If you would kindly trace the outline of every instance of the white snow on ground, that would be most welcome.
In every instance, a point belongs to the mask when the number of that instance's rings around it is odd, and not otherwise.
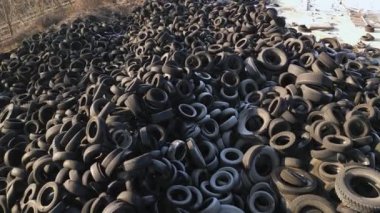
[[[380,4],[379,0],[342,0],[343,5],[344,5],[348,8],[356,10],[367,11],[375,11],[380,12]]]
[[[311,32],[317,37],[317,39],[325,37],[336,37],[343,42],[355,45],[360,41],[360,37],[366,34],[364,27],[356,27],[350,18],[349,11],[344,7],[348,7],[348,3],[352,7],[354,7],[352,2],[360,2],[361,8],[366,8],[376,5],[372,8],[376,9],[380,7],[380,3],[373,3],[380,0],[307,0],[276,0],[271,1],[277,3],[281,6],[278,9],[280,15],[285,16],[288,24],[295,23],[299,25],[303,24],[307,26],[316,25],[327,25],[332,24],[335,29],[327,31],[315,30]],[[375,33],[370,33],[375,37],[375,41],[367,42],[370,46],[380,48],[380,28],[376,29]],[[306,2],[309,1],[310,6],[309,11],[306,11]],[[367,3],[362,3],[368,1]]]

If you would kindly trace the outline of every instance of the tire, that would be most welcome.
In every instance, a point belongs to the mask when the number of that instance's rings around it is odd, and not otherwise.
[[[375,32],[375,28],[371,25],[366,25],[365,27],[365,31],[368,32]]]
[[[244,110],[239,114],[238,125],[238,131],[241,136],[247,138],[251,138],[253,137],[257,134],[262,134],[266,132],[269,125],[271,119],[269,114],[265,109],[261,108],[253,107],[255,108],[249,108]],[[246,127],[248,126],[249,128]]]
[[[185,186],[179,185],[174,185],[167,189],[166,196],[167,200],[174,206],[179,207],[185,207],[192,202],[192,194],[190,190],[190,189]]]
[[[274,212],[275,208],[275,200],[271,194],[265,191],[257,191],[250,195],[248,199],[248,204],[249,208],[252,213],[270,213]],[[257,205],[255,204],[260,197],[261,200],[265,199],[267,201],[263,202],[267,205]]]
[[[343,152],[351,148],[353,145],[352,141],[347,137],[339,135],[327,135],[327,136],[323,138],[322,143],[323,141],[323,146],[327,149],[331,151],[338,152]]]
[[[279,167],[274,171],[273,171],[271,175],[272,177],[272,181],[280,192],[286,194],[299,195],[304,194],[311,193],[315,190],[317,186],[317,182],[314,176],[313,176],[309,173],[303,170],[294,168]],[[282,178],[280,174],[285,169],[289,170],[289,172],[293,173],[292,182],[296,181],[293,179],[297,178],[304,183],[304,185],[299,187],[300,186],[293,185]]]
[[[304,168],[305,164],[305,162],[299,158],[291,157],[286,157],[282,159],[282,165],[284,165],[286,167],[300,168],[300,169]]]
[[[292,201],[289,208],[292,213],[297,213],[304,212],[304,208],[305,210],[307,208],[311,213],[312,209],[320,210],[320,212],[327,213],[332,213],[336,212],[334,207],[329,201],[322,197],[316,195],[310,194],[306,194],[298,197]]]
[[[204,201],[200,207],[201,208],[197,211],[200,213],[217,213],[219,212],[221,208],[221,204],[220,204],[219,200],[214,197],[210,197],[205,200]]]
[[[343,213],[356,213],[358,212],[354,210],[349,208],[350,207],[347,207],[342,204],[341,204],[339,205],[338,205],[336,210],[338,211],[336,212]]]
[[[296,144],[296,137],[294,133],[290,131],[282,131],[272,136],[269,142],[271,147],[277,151],[283,154],[286,154],[291,152],[295,146]]]
[[[268,128],[268,133],[270,137],[271,137],[281,132],[286,131],[290,131],[291,129],[290,124],[282,118],[280,117],[281,118],[276,118],[270,121]]]
[[[243,161],[243,165],[247,171],[249,177],[252,182],[257,183],[255,182],[267,181],[270,177],[274,170],[278,167],[280,163],[278,155],[272,147],[268,146],[260,145],[253,146],[244,154]]]
[[[221,209],[220,209],[219,213],[244,213],[244,211],[239,208],[236,208],[238,207],[232,205],[224,204],[225,205],[221,205]]]
[[[307,69],[311,67],[315,60],[315,57],[313,53],[309,52],[305,53],[300,56],[299,62],[301,66]]]
[[[304,84],[309,86],[311,85],[324,88],[331,89],[333,85],[333,83],[329,78],[324,75],[320,73],[315,73],[311,72],[313,73],[303,73],[298,75],[295,84],[298,85],[302,85]]]
[[[343,165],[339,163],[331,162],[329,162],[325,161],[327,162],[322,162],[318,167],[318,173],[320,178],[325,181],[330,182],[334,182],[336,178],[336,176],[343,167]]]
[[[281,49],[272,47],[273,48],[266,48],[261,51],[258,56],[258,61],[260,61],[263,65],[266,68],[270,70],[277,71],[279,71],[286,67],[288,63],[288,59],[286,53],[282,50]]]
[[[291,170],[287,169],[283,169],[280,174],[281,179],[282,179],[292,185],[299,187],[303,187],[305,185],[305,181],[300,178],[299,175]]]
[[[340,172],[338,174],[335,181],[335,189],[338,196],[344,205],[359,212],[376,212],[380,210],[380,173],[373,169],[365,167],[357,166],[351,166],[347,167]],[[358,192],[358,189],[353,186],[352,187],[352,183],[358,183],[367,184],[360,187],[360,189],[364,191]],[[367,196],[362,195],[358,193],[371,193]]]
[[[362,116],[357,115],[353,115],[353,116],[346,120],[343,125],[344,131],[347,136],[348,137],[352,139],[363,137],[369,134],[370,128],[367,119]]]
[[[375,40],[375,37],[369,33],[368,33],[365,35],[361,36],[361,40],[366,41],[371,41]]]
[[[318,57],[318,60],[322,62],[329,70],[333,70],[338,67],[338,66],[333,59],[333,58],[330,57],[326,52],[322,52]]]
[[[60,195],[60,187],[57,183],[53,182],[48,182],[41,188],[37,196],[37,206],[38,210],[43,212],[47,212],[53,208],[59,201]],[[43,200],[47,198],[44,196],[49,196],[51,195],[45,193],[50,191],[52,194],[53,192],[53,196],[48,203],[43,203]]]

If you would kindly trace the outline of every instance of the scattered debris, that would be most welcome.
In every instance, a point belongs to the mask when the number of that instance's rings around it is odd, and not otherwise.
[[[309,26],[309,30],[333,30],[334,28],[331,23],[315,23],[317,24],[312,24]]]
[[[375,30],[375,29],[372,25],[368,24],[365,26],[365,31],[368,32],[374,32]]]
[[[308,26],[306,26],[302,24],[303,25],[299,25],[298,28],[298,30],[301,32],[310,32],[312,31],[308,28],[306,27]]]
[[[360,42],[359,41],[355,47],[357,49],[363,49],[368,47],[368,45],[361,41]]]
[[[367,34],[362,36],[361,39],[361,40],[366,41],[373,41],[375,39],[374,36],[369,33],[367,33]]]

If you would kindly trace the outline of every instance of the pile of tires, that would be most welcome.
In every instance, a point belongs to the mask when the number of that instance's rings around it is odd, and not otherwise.
[[[15,52],[0,54],[0,208],[2,212],[200,212],[204,213],[277,212],[375,212],[380,210],[380,88],[380,66],[370,57],[379,53],[379,49],[372,49],[364,54],[356,54],[352,47],[333,38],[317,40],[311,35],[305,35],[285,26],[285,18],[259,0],[223,3],[195,0],[180,1],[148,1],[128,15],[110,14],[110,22],[89,15],[26,39]]]

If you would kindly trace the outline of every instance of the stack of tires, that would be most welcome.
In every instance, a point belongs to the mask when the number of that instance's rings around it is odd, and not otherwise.
[[[25,40],[14,52],[0,54],[0,208],[3,212],[182,212],[222,213],[259,212],[380,212],[380,89],[380,67],[372,57],[380,52],[378,48],[362,53],[355,53],[353,47],[330,37],[317,41],[313,35],[305,35],[285,26],[285,18],[278,15],[276,10],[268,7],[261,1],[247,1],[223,3],[198,0],[170,1],[148,1],[128,15],[110,14],[108,22],[93,16],[80,18],[71,23],[61,25],[58,29],[36,34]]]

